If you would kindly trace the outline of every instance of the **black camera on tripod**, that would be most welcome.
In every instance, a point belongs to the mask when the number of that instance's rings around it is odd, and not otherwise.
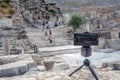
[[[98,34],[96,33],[92,33],[86,32],[84,33],[75,33],[74,36],[74,45],[78,45],[76,46],[80,45],[78,46],[82,45],[81,51],[81,55],[85,57],[88,57],[92,55],[92,48],[90,46],[94,45],[92,46],[98,45]],[[71,76],[76,72],[82,68],[84,66],[88,67],[88,68],[96,80],[100,80],[99,79],[97,75],[94,70],[90,64],[90,60],[89,59],[85,59],[83,62],[83,65],[78,68],[69,75],[70,76]]]
[[[74,45],[78,45],[76,46],[82,45],[81,51],[81,55],[85,57],[88,57],[92,55],[91,51],[92,53],[92,48],[89,46],[94,46],[98,45],[98,34],[97,33],[93,33],[86,32],[82,33],[75,33],[74,36]]]

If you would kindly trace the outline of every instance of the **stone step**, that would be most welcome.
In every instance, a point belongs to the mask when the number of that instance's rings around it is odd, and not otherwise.
[[[76,53],[80,53],[81,49],[81,46],[77,46],[68,45],[64,46],[65,47],[61,46],[51,47],[39,48],[39,54],[43,56],[50,56],[64,54],[69,54]]]
[[[40,39],[33,38],[35,39],[30,38],[30,40],[32,43],[38,45],[36,46],[43,47],[43,46],[46,47],[44,46],[49,45],[49,40],[47,40],[44,38],[38,38]],[[70,43],[68,41],[68,40],[61,38],[56,38],[58,39],[53,39],[54,46],[69,45]],[[40,46],[40,45],[41,45],[42,46]]]

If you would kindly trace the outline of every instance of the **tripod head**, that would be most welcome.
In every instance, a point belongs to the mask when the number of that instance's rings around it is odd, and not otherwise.
[[[92,55],[92,48],[89,46],[82,46],[81,51],[81,55],[84,57],[88,57]]]

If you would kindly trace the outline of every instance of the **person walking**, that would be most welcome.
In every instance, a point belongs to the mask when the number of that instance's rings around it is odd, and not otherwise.
[[[47,21],[46,24],[46,29],[50,29],[49,23]]]
[[[41,28],[41,20],[39,18],[37,21],[38,28]]]
[[[51,46],[53,42],[52,37],[52,33],[51,29],[49,29],[49,33],[48,38],[50,45]]]
[[[42,24],[43,28],[42,26],[42,30],[43,32],[45,28],[45,24],[44,20]]]
[[[49,31],[49,35],[52,36],[52,32],[50,28]]]
[[[38,53],[38,49],[37,45],[34,45],[34,53],[38,54],[36,53]]]
[[[46,41],[48,38],[48,34],[46,30],[45,31],[45,37]]]
[[[54,22],[54,27],[57,27],[58,25],[57,21]]]

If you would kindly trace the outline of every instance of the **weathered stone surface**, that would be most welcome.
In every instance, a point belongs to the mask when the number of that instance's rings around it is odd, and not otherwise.
[[[61,63],[59,64],[55,64],[54,66],[54,70],[65,70],[70,69],[70,68],[69,64],[65,63]]]
[[[71,77],[67,76],[74,70],[72,67],[72,69],[61,71],[63,70],[59,71],[48,71],[35,73],[27,74],[20,76],[11,77],[7,78],[0,78],[0,80],[94,80],[94,78],[91,73],[90,73],[88,69],[85,68],[77,72],[72,76]],[[95,69],[96,72],[99,77],[100,80],[119,80],[120,78],[119,73],[120,75],[120,71],[110,71],[103,69]]]
[[[6,64],[14,62],[18,60],[16,55],[12,55],[10,56],[0,56],[0,65]]]
[[[0,77],[7,77],[19,75],[22,75],[30,70],[34,68],[34,70],[38,70],[36,63],[34,62],[30,55],[19,55],[17,56],[12,56],[12,57],[10,60],[9,56],[7,56],[10,61],[10,63],[6,61],[8,60],[5,60],[7,63],[0,66]],[[17,61],[14,61],[15,60]]]
[[[76,73],[72,76],[70,77],[68,76],[71,71],[72,70],[58,71],[53,72],[55,71],[50,72],[50,71],[45,72],[41,72],[37,74],[32,74],[20,76],[13,77],[5,78],[5,80],[94,80],[94,78],[88,70],[84,69],[85,70],[82,70]],[[96,73],[97,71],[97,75],[98,75],[100,80],[119,80],[120,78],[119,73],[120,75],[120,72],[118,71],[116,71],[112,72],[114,71],[100,70],[96,70],[95,68]],[[3,79],[4,80],[4,78],[0,79],[1,80]]]
[[[46,69],[44,65],[40,65],[42,66],[38,66],[39,70],[42,71],[46,71]]]

